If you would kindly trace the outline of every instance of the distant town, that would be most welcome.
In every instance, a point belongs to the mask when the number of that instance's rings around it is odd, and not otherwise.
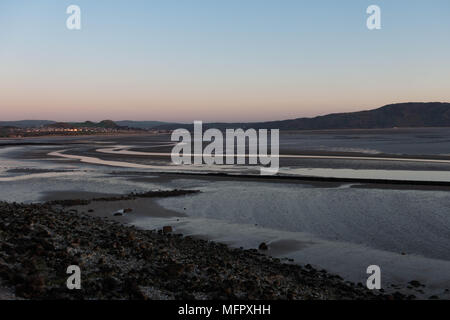
[[[0,126],[0,137],[5,138],[16,138],[40,136],[55,135],[62,135],[67,136],[78,135],[115,134],[148,133],[152,133],[157,134],[170,132],[167,130],[159,130],[151,128],[137,128],[126,126],[121,126],[110,120],[105,120],[97,123],[88,121],[80,123],[68,123],[64,122],[48,123],[38,125],[34,122],[32,122],[28,125],[26,123],[20,123],[20,126]]]

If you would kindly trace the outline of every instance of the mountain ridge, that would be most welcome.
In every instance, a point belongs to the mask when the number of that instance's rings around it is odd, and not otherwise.
[[[374,109],[352,112],[336,113],[308,118],[299,118],[284,120],[259,122],[237,123],[205,123],[203,128],[215,128],[219,129],[234,128],[274,129],[287,130],[316,130],[339,129],[377,129],[401,127],[450,127],[450,103],[442,102],[409,102],[405,103],[390,104]],[[178,128],[193,129],[193,124],[172,124],[155,127],[155,129],[166,130]]]

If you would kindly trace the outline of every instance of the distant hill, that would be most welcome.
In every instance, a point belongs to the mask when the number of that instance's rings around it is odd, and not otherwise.
[[[302,118],[287,120],[263,122],[245,123],[212,123],[204,124],[205,128],[212,127],[220,129],[231,128],[261,128],[287,130],[312,130],[335,129],[366,129],[404,127],[450,127],[450,103],[441,103],[437,102],[425,103],[418,103],[412,102],[408,103],[390,104],[377,109],[356,112],[331,114],[312,118]],[[167,130],[178,128],[183,128],[192,129],[192,124],[188,125],[184,124],[172,124],[155,127],[156,129]]]
[[[57,122],[50,124],[45,126],[45,127],[52,128],[74,128],[74,126],[68,123],[62,122]]]
[[[126,127],[140,129],[150,129],[160,125],[170,124],[166,122],[156,121],[134,121],[130,120],[118,121],[104,120],[98,123],[90,121],[80,122],[59,122],[47,120],[23,120],[21,121],[0,121],[0,127],[6,127],[29,128],[37,128],[47,126],[47,127],[62,128],[94,127],[111,128]]]
[[[19,121],[0,121],[0,127],[9,127],[28,128],[35,128],[48,125],[54,123],[54,121],[44,120],[23,120]]]
[[[80,123],[72,123],[70,124],[76,127],[95,127],[100,128],[117,129],[121,127],[118,124],[111,120],[104,120],[97,123],[89,121],[84,122]]]
[[[72,123],[62,122],[58,122],[47,125],[47,127],[56,128],[99,128],[114,129],[118,129],[122,127],[118,125],[113,121],[111,120],[104,120],[102,121],[97,123],[89,121],[83,122]]]
[[[158,126],[165,125],[169,124],[169,123],[158,121],[138,121],[125,120],[121,121],[116,121],[117,124],[121,126],[126,126],[132,128],[147,129],[151,129]]]
[[[313,118],[302,118],[284,121],[270,122],[270,125],[274,127],[279,126],[280,129],[353,129],[359,128],[363,129],[380,128],[407,127],[445,127],[450,126],[450,103],[443,103],[433,102],[431,103],[404,103],[387,105],[377,109],[357,112],[332,114]]]
[[[13,133],[14,130],[18,128],[16,127],[4,126],[0,126],[0,137],[7,137],[12,133]]]

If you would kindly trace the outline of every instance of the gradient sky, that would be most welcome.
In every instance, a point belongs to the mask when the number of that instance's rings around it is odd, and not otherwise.
[[[113,119],[180,121],[253,121],[283,119],[373,108],[389,103],[411,101],[450,101],[450,0],[370,0],[309,0],[144,0],[70,0],[0,0],[0,120],[47,119],[66,121]],[[373,3],[382,8],[382,31],[369,31],[366,27],[366,8]],[[82,12],[82,31],[71,31],[66,28],[66,8],[71,4],[80,5]]]

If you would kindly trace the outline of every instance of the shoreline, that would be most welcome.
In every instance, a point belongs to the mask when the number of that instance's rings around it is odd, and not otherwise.
[[[146,231],[108,219],[61,208],[61,204],[15,204],[0,202],[0,235],[1,239],[0,262],[0,279],[9,286],[14,288],[18,297],[30,299],[159,299],[241,299],[245,300],[262,299],[403,299],[412,298],[397,292],[389,295],[368,290],[361,285],[352,284],[322,270],[316,270],[309,265],[304,266],[283,263],[280,259],[269,257],[265,252],[254,249],[247,250],[231,248],[223,244],[192,237],[185,237],[166,231]],[[65,268],[72,264],[79,265],[83,273],[82,290],[69,291],[65,285]]]

